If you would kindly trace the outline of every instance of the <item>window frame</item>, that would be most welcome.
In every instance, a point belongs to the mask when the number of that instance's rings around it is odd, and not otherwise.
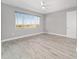
[[[32,14],[31,13],[27,13],[18,11],[15,11],[15,28],[16,30],[20,30],[31,29],[35,29],[39,27],[33,28],[21,28],[17,29],[16,26],[16,13],[26,14],[39,17],[40,18],[39,21],[39,25],[40,27],[41,20],[41,16]],[[23,21],[24,23],[24,20]]]

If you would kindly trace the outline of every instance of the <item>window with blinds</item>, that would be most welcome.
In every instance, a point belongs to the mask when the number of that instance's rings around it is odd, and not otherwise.
[[[16,28],[19,29],[34,28],[35,28],[39,27],[40,23],[40,17],[38,16],[27,14],[16,12]]]

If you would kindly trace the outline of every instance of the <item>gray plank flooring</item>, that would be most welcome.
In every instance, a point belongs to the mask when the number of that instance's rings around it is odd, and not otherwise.
[[[38,35],[29,37],[19,38],[21,39],[6,42],[2,43],[2,48],[1,46],[2,50],[2,59],[77,59],[76,56],[76,39],[73,39],[59,36],[46,34],[42,34]]]

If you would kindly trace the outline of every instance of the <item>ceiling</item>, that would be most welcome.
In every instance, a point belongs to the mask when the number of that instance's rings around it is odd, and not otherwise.
[[[76,7],[77,2],[76,4],[77,1],[75,0],[2,0],[2,3],[8,4],[14,6],[26,9],[37,12],[45,14],[48,13],[57,11],[69,8]],[[46,6],[46,9],[42,9],[41,2],[42,1],[44,1]]]

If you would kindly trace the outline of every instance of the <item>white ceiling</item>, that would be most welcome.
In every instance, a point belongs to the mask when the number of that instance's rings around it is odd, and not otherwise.
[[[57,11],[69,8],[76,7],[76,0],[2,0],[2,3],[4,3],[14,6],[26,9],[30,9],[29,10],[41,13],[45,14],[48,13]],[[46,9],[42,9],[41,5],[41,1],[45,1],[46,5]]]

